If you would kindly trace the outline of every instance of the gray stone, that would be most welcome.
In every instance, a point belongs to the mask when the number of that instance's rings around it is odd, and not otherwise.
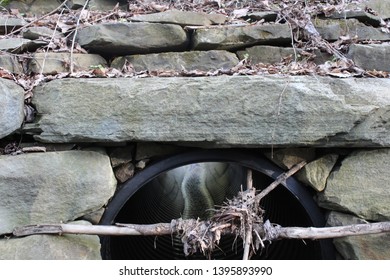
[[[33,1],[29,0],[21,0],[19,1],[10,1],[9,5],[7,7],[10,9],[17,9],[22,13],[26,13],[30,15],[40,15],[48,13],[52,11],[58,7],[61,3],[61,1],[55,0],[37,0]]]
[[[374,44],[364,45],[354,44],[349,47],[348,57],[352,59],[358,67],[367,70],[372,70],[385,71],[390,72],[390,66],[389,62],[390,52],[390,44]]]
[[[36,27],[29,27],[23,30],[22,33],[23,38],[32,40],[36,40],[42,38],[52,38],[54,34],[54,38],[55,38],[63,37],[63,34],[50,28],[42,26],[38,26]]]
[[[332,172],[328,179],[327,185],[324,192],[318,194],[319,205],[325,208],[333,210],[352,213],[361,218],[373,221],[381,221],[390,220],[390,193],[389,180],[390,158],[390,149],[377,150],[354,152],[350,156],[343,160],[340,170]]]
[[[335,12],[329,16],[330,18],[339,19],[345,19],[354,18],[358,20],[363,23],[376,27],[380,26],[381,20],[381,18],[372,14],[366,12],[361,10],[344,10],[346,11],[339,12]]]
[[[137,143],[137,145],[135,159],[137,161],[144,159],[149,159],[164,156],[171,154],[177,153],[184,150],[185,148],[177,146],[167,144],[155,143],[144,143],[140,142],[142,143]]]
[[[273,162],[280,167],[284,169],[291,169],[295,165],[304,161],[309,162],[315,159],[315,148],[289,148],[285,149],[277,149],[272,152],[268,152],[264,155]]]
[[[171,24],[147,23],[106,23],[89,26],[79,30],[77,38],[78,43],[83,47],[94,53],[117,55],[138,54],[169,51],[180,51],[187,48],[189,41],[186,32],[180,26]]]
[[[87,0],[68,0],[66,4],[70,9],[72,9],[76,10],[81,8],[85,6]],[[87,6],[85,7],[88,7],[88,3]]]
[[[109,154],[111,162],[112,167],[116,167],[122,164],[131,162],[132,160],[132,155],[134,150],[134,146],[126,146],[124,147],[120,147],[115,149]]]
[[[312,21],[317,30],[321,34],[322,38],[328,41],[334,41],[338,40],[342,36],[349,36],[353,39],[357,35],[357,39],[361,41],[363,40],[390,41],[390,34],[382,32],[380,28],[376,28],[369,26],[367,26],[356,19],[339,20],[327,19],[325,20],[317,18]]]
[[[131,17],[131,21],[151,22],[160,23],[167,23],[178,24],[182,26],[207,26],[217,24],[224,24],[228,18],[224,15],[220,14],[208,14],[190,11],[170,10],[167,11],[158,13],[138,15]]]
[[[108,157],[100,153],[85,151],[65,151],[34,154],[24,154],[16,156],[0,156],[0,217],[1,221],[0,228],[0,234],[9,233],[16,227],[31,224],[54,223],[71,221],[103,206],[114,193],[116,186],[116,181]]]
[[[291,43],[291,30],[287,24],[274,24],[270,25],[255,25],[239,26],[237,27],[233,26],[217,28],[207,28],[194,30],[192,41],[192,48],[196,50],[209,50],[214,49],[235,50],[258,44],[266,44],[270,45],[277,44],[285,45]]]
[[[349,260],[390,260],[390,233],[384,233],[382,234],[376,234],[356,236],[337,238],[333,240],[336,249],[343,258]],[[366,224],[367,221],[351,215],[332,211],[329,215],[327,222],[327,226],[340,226],[356,224]]]
[[[63,72],[70,72],[71,57],[71,53],[35,53],[29,62],[28,67],[28,73],[37,73],[50,74],[55,74]],[[100,65],[106,68],[107,64],[105,59],[99,55],[93,54],[88,54],[74,53],[73,56],[73,63],[74,71],[86,71],[91,70],[91,67]],[[42,66],[44,66],[43,72],[42,70]]]
[[[48,43],[40,40],[32,40],[21,38],[9,38],[7,39],[0,39],[0,50],[7,51],[13,53],[20,53],[28,51],[34,51],[40,47],[45,45]]]
[[[116,5],[118,2],[119,4],[119,8],[125,10],[128,3],[128,1],[126,0],[102,0],[90,0],[88,7],[90,10],[95,11],[105,11],[113,9]]]
[[[206,146],[240,146],[251,147],[305,146],[309,145],[325,147],[340,146],[373,147],[390,146],[390,109],[390,79],[337,79],[326,77],[291,76],[287,81],[285,76],[217,76],[219,77],[162,78],[130,79],[126,78],[110,79],[78,79],[77,83],[72,79],[56,80],[35,88],[33,100],[38,112],[38,125],[42,132],[36,139],[45,142],[120,142],[129,141],[172,142],[184,142]]]
[[[237,54],[240,60],[245,59],[243,58],[248,58],[250,62],[254,64],[261,63],[269,64],[278,63],[285,57],[287,57],[291,55],[294,56],[294,49],[287,47],[287,48],[271,46],[253,46],[242,51],[238,51]]]
[[[1,67],[13,73],[20,74],[24,73],[22,68],[21,63],[18,62],[17,57],[9,54],[4,54],[0,55],[0,67]]]
[[[329,154],[310,162],[300,171],[296,175],[299,180],[310,186],[319,192],[325,190],[327,180],[339,156],[335,154]]]
[[[0,35],[3,35],[8,34],[18,29],[27,24],[27,23],[24,19],[18,18],[14,18],[8,17],[1,15],[0,18]]]
[[[238,57],[233,53],[222,51],[215,50],[211,51],[201,51],[183,52],[179,53],[175,52],[155,54],[140,55],[136,55],[121,57],[114,59],[111,65],[112,67],[120,69],[125,65],[126,61],[132,64],[135,71],[142,71],[147,70],[151,71],[164,70],[178,71],[185,70],[189,71],[194,70],[207,71],[221,69],[230,69],[238,64]]]
[[[36,235],[24,237],[22,238],[0,239],[0,260],[101,260],[100,247],[100,241],[98,236],[92,235],[69,235],[65,234],[60,236],[56,235]],[[78,221],[74,224],[90,224],[90,223]]]
[[[1,78],[0,81],[0,139],[11,134],[21,127],[24,119],[24,92],[22,88],[14,83],[13,81]]]
[[[377,0],[365,0],[367,1],[363,1],[360,5],[362,8],[363,10],[366,6],[367,7],[372,9],[379,14],[377,15],[383,19],[389,19],[390,17],[390,3],[389,1]]]
[[[97,210],[87,214],[82,217],[81,219],[89,222],[92,224],[96,225],[99,224],[100,221],[105,211],[105,208],[103,207]]]
[[[118,182],[123,183],[127,181],[129,179],[133,177],[135,170],[135,166],[131,163],[130,162],[122,164],[114,169],[114,172]]]

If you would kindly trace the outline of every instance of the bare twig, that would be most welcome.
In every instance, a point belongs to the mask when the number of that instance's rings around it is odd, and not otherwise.
[[[70,53],[70,73],[72,74],[74,71],[74,62],[73,57],[75,41],[77,36],[78,31],[81,18],[82,15],[84,11],[89,3],[89,0],[87,0],[84,5],[80,12],[80,14],[77,20],[76,25],[73,36],[72,41],[72,43]]]
[[[294,166],[289,170],[287,172],[283,173],[276,178],[276,180],[263,190],[256,196],[256,199],[260,201],[263,198],[267,195],[273,190],[280,184],[297,172],[306,165],[306,161],[302,161],[302,162]]]
[[[252,224],[250,220],[249,221],[247,220],[251,218],[249,217],[247,217],[246,221],[248,221],[245,226],[245,230],[246,234],[244,244],[243,260],[248,260],[250,257],[250,250],[252,243],[252,230],[253,228]],[[252,190],[253,188],[253,183],[252,170],[250,169],[248,169],[247,174],[247,188],[248,190]]]

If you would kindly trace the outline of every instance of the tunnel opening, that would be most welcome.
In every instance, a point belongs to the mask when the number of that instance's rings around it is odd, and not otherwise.
[[[247,169],[252,169],[254,186],[260,191],[274,181],[284,171],[260,155],[255,154],[240,150],[197,150],[179,154],[162,159],[150,165],[131,179],[123,184],[108,205],[100,223],[106,225],[121,223],[150,224],[164,222],[169,222],[173,219],[183,217],[184,200],[182,190],[179,183],[172,181],[170,174],[189,167],[195,164],[204,165],[207,171],[214,164],[227,166],[235,172],[230,172],[227,180],[231,183],[224,192],[220,192],[220,185],[213,195],[215,205],[221,205],[224,199],[233,197],[241,188],[246,189],[245,181],[241,175],[246,173]],[[265,211],[265,218],[272,222],[283,226],[320,227],[325,225],[324,215],[314,201],[310,190],[291,177],[280,186],[275,189],[262,200],[262,207]],[[200,253],[185,257],[182,245],[178,237],[166,236],[101,236],[101,247],[102,259],[136,259],[140,260],[149,259],[208,259]],[[285,239],[266,244],[266,248],[254,255],[251,259],[334,259],[334,250],[331,240],[289,240]],[[219,249],[213,252],[210,259],[241,259],[243,251],[243,241],[232,236],[224,236],[219,245]]]

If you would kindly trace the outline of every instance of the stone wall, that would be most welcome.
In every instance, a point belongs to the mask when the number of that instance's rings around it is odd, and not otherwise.
[[[82,24],[75,37],[69,35],[64,25],[56,31],[50,24],[28,24],[26,17],[3,14],[0,63],[2,68],[0,83],[0,221],[0,259],[100,259],[100,240],[95,236],[33,236],[22,238],[12,237],[11,232],[16,226],[56,222],[97,224],[107,204],[118,186],[157,158],[193,148],[241,148],[259,151],[285,170],[304,159],[310,163],[295,176],[305,185],[316,190],[315,200],[326,212],[330,226],[390,220],[390,194],[388,171],[390,167],[390,66],[387,62],[390,55],[390,35],[383,24],[390,18],[390,8],[379,1],[369,1],[361,6],[348,7],[342,14],[336,12],[315,16],[312,21],[322,38],[329,42],[354,39],[343,52],[359,68],[358,75],[350,69],[333,68],[333,56],[318,49],[304,50],[292,46],[292,30],[286,22],[276,22],[279,10],[247,12],[238,25],[224,14],[174,10],[145,14],[130,14],[106,23]],[[341,238],[333,240],[342,259],[389,259],[389,234]],[[44,11],[40,0],[32,1],[11,1],[10,7],[30,15]],[[70,54],[69,49],[46,51],[49,44],[65,42],[72,43],[72,37],[81,48]],[[116,4],[111,1],[89,1],[88,11],[111,8]],[[298,75],[294,70],[294,54],[298,61],[316,70]],[[86,1],[68,1],[68,8],[80,12]],[[43,1],[48,13],[60,4],[56,1]],[[37,86],[23,85],[25,74],[35,78]],[[366,6],[380,12],[377,16],[367,12]],[[26,25],[13,36],[8,34]]]

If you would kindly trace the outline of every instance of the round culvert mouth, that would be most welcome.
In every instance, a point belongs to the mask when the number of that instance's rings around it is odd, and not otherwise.
[[[161,184],[162,181],[167,182],[165,178],[169,172],[188,165],[208,163],[220,163],[227,164],[244,173],[248,169],[252,169],[254,185],[259,191],[267,186],[284,171],[263,157],[246,151],[230,150],[197,150],[171,156],[151,164],[128,181],[122,185],[108,205],[100,223],[104,225],[111,225],[117,223],[149,224],[163,222],[169,222],[173,219],[180,218],[183,212],[182,200],[177,198],[181,196],[179,188],[170,186],[166,187]],[[283,183],[264,198],[262,205],[266,212],[265,218],[283,226],[321,227],[325,225],[324,215],[313,199],[311,190],[303,186],[291,176]],[[181,244],[178,240],[169,236],[101,236],[102,247],[101,251],[103,259],[206,259],[201,255],[184,256]],[[334,250],[331,240],[290,240],[284,239],[267,244],[266,249],[254,255],[251,259],[334,259]],[[242,259],[242,241],[226,236],[221,241],[219,247],[212,256],[213,259]],[[237,190],[233,188],[222,194],[227,197]]]

